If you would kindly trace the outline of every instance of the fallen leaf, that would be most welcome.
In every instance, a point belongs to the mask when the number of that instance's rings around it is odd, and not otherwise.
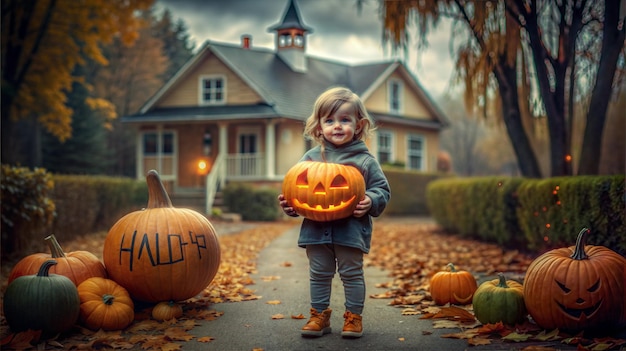
[[[278,319],[284,319],[284,315],[282,314],[273,314],[271,318],[275,320]]]
[[[299,314],[297,315],[291,315],[291,318],[294,319],[303,319],[307,318],[302,314]]]
[[[290,262],[286,261],[282,263],[281,262],[280,266],[285,267],[291,267],[292,265],[292,263]]]
[[[271,301],[267,301],[266,304],[275,305],[281,304],[281,301],[279,300],[269,300]]]
[[[474,338],[469,338],[467,341],[470,346],[489,345],[491,344],[491,340],[487,338],[481,337],[472,337]]]
[[[527,341],[531,336],[530,334],[522,334],[515,332],[513,332],[501,338],[504,340],[510,341],[519,342]]]
[[[554,329],[554,330],[548,333],[544,330],[543,330],[537,335],[532,338],[533,340],[546,341],[550,341],[562,339],[559,336],[559,331],[558,329]]]
[[[210,342],[214,340],[215,340],[215,338],[206,336],[207,337],[201,337],[197,339],[198,342],[202,342],[205,343]]]

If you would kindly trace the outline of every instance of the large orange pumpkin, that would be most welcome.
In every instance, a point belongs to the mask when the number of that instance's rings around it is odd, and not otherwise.
[[[555,249],[541,255],[534,260],[528,268],[524,282],[524,299],[528,312],[539,326],[546,329],[556,329],[572,331],[617,327],[625,324],[626,285],[626,259],[608,248],[602,246],[584,245],[589,230],[585,228],[578,235],[575,246]]]
[[[457,270],[453,264],[449,263],[446,267],[449,269],[438,272],[431,277],[430,284],[430,292],[432,297],[436,304],[441,305],[448,303],[452,304],[465,305],[472,302],[473,296],[478,287],[475,277],[469,272],[464,270]]]
[[[142,210],[129,213],[116,222],[109,231],[104,243],[103,258],[107,271],[112,279],[124,287],[134,299],[147,302],[180,301],[193,297],[207,287],[217,272],[220,262],[220,247],[215,229],[205,216],[193,210],[173,207],[170,199],[156,171],[150,170],[147,175],[149,198],[147,207]]]
[[[351,216],[358,203],[365,195],[365,183],[362,175],[358,169],[349,165],[312,161],[304,161],[298,163],[291,168],[284,177],[282,188],[283,194],[289,205],[300,215],[315,221],[327,221],[345,218]]]
[[[50,249],[50,254],[44,253],[34,253],[23,258],[15,265],[11,271],[8,279],[8,283],[21,276],[36,274],[43,263],[51,259],[55,260],[58,263],[49,269],[49,273],[62,275],[67,277],[77,286],[86,279],[93,277],[107,277],[107,273],[104,265],[93,253],[86,251],[76,251],[65,253],[54,235],[44,238]]]

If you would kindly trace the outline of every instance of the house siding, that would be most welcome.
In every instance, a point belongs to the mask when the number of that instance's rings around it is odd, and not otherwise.
[[[262,102],[261,97],[245,83],[245,82],[214,55],[207,55],[198,65],[182,78],[180,82],[171,87],[168,93],[162,97],[156,105],[159,108],[168,107],[199,106],[199,77],[209,75],[220,75],[225,76],[227,104],[253,104]]]
[[[377,88],[365,102],[366,107],[370,112],[390,113],[388,95],[388,83],[390,79],[398,80],[404,82],[404,89],[402,89],[402,111],[403,116],[410,118],[429,120],[433,120],[433,117],[415,92],[411,89],[409,89],[409,84],[401,75],[395,72],[382,84]]]
[[[285,121],[277,126],[276,141],[276,175],[284,175],[302,156],[306,150],[305,141],[303,134],[304,123],[295,121]]]

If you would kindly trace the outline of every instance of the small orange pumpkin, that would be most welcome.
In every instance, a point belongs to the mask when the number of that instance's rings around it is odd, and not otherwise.
[[[300,215],[315,221],[329,221],[344,218],[351,216],[359,201],[365,197],[365,184],[363,176],[357,168],[347,165],[332,163],[312,161],[304,161],[296,164],[288,171],[284,178],[282,188],[283,194],[289,205]]]
[[[21,276],[36,274],[42,264],[52,258],[58,263],[50,268],[49,273],[62,275],[67,277],[77,286],[85,280],[91,277],[100,277],[107,278],[107,273],[104,264],[93,253],[86,251],[76,251],[65,253],[53,233],[45,239],[50,249],[51,254],[43,253],[35,253],[27,256],[22,259],[15,265],[11,271],[8,279],[8,283]]]
[[[452,304],[465,305],[472,302],[473,294],[478,288],[476,280],[474,276],[470,272],[462,270],[457,270],[454,264],[450,263],[446,266],[450,271],[440,271],[433,275],[430,282],[430,292],[432,297],[436,304],[441,305],[448,303]]]
[[[97,330],[102,329],[107,331],[124,329],[134,321],[134,304],[127,290],[112,280],[99,277],[93,277],[82,282],[78,287],[78,294],[80,298],[80,321],[88,328],[92,330]]]
[[[107,271],[112,279],[127,289],[133,299],[147,302],[180,301],[192,298],[206,288],[217,273],[220,263],[220,247],[215,229],[206,217],[193,210],[173,207],[170,199],[156,171],[150,170],[146,176],[149,194],[148,204],[145,209],[129,213],[116,222],[106,235],[103,251],[103,258]]]
[[[153,319],[161,321],[171,320],[172,319],[181,317],[183,314],[183,310],[181,305],[173,301],[165,302],[159,302],[159,303],[153,307],[151,314]]]
[[[584,245],[589,230],[584,227],[578,234],[575,246],[551,250],[537,257],[529,266],[525,275],[523,295],[527,310],[537,324],[543,328],[573,331],[609,329],[626,325],[626,259],[615,252],[603,246]]]

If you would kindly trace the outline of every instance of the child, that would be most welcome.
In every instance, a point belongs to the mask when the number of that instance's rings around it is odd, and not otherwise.
[[[360,98],[349,89],[337,87],[329,89],[320,95],[315,103],[312,115],[307,119],[304,132],[305,136],[313,139],[320,144],[306,152],[300,160],[323,161],[351,165],[359,169],[364,178],[366,186],[366,195],[358,204],[351,217],[328,222],[320,222],[304,219],[301,228],[298,245],[305,248],[309,260],[310,274],[311,317],[301,331],[302,336],[321,336],[331,332],[330,323],[331,309],[329,309],[332,280],[337,270],[343,283],[345,295],[345,309],[342,336],[355,338],[362,337],[362,314],[365,298],[365,287],[363,265],[363,254],[369,253],[372,231],[372,216],[379,216],[383,211],[390,197],[390,188],[387,180],[376,159],[369,152],[363,140],[374,127],[372,122]],[[298,216],[282,194],[278,196],[279,203],[285,213],[290,216]]]

